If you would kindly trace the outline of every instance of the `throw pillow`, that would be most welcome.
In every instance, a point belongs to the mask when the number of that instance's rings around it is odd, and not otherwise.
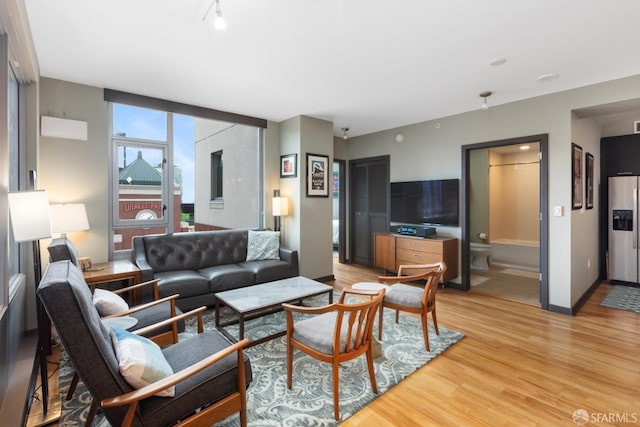
[[[101,317],[107,316],[125,311],[129,309],[129,306],[125,300],[117,294],[107,290],[96,288],[93,295],[93,302]]]
[[[149,339],[142,337],[120,328],[111,328],[112,341],[114,346],[119,365],[119,370],[127,382],[133,387],[138,389],[167,377],[173,374],[173,370],[165,358],[159,346]],[[175,386],[172,386],[156,394],[156,396],[167,397],[171,397],[175,395]]]
[[[248,235],[247,254],[246,261],[273,259],[279,260],[280,238],[280,232],[270,231],[258,231],[248,230]]]

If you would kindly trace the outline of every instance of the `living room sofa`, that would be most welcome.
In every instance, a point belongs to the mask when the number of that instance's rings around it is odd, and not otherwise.
[[[160,235],[137,236],[133,238],[134,260],[142,274],[142,280],[160,279],[159,290],[161,297],[177,294],[181,295],[176,302],[179,308],[185,311],[204,305],[213,306],[215,302],[215,293],[295,276],[299,275],[298,252],[279,247],[279,233],[270,231],[233,229],[229,230],[201,231]],[[260,250],[266,238],[270,242],[269,249],[266,253]]]

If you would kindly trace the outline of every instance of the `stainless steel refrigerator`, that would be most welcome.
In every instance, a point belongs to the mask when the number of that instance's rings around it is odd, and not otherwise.
[[[638,219],[638,197],[640,177],[636,176],[618,176],[609,178],[608,187],[608,270],[609,282],[626,284],[636,284],[640,282],[639,274],[640,262]]]

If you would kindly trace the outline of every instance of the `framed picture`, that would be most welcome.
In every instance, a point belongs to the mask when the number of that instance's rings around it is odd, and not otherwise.
[[[281,162],[280,171],[280,177],[283,178],[293,177],[297,177],[297,154],[288,154],[280,156],[280,164]]]
[[[582,160],[582,148],[574,143],[572,143],[572,181],[572,209],[581,209],[583,204],[582,194],[583,196],[583,183]]]
[[[329,188],[328,188],[330,172],[329,167],[329,156],[307,153],[306,155],[307,167],[307,189],[306,193],[307,197],[328,197],[329,193]]]
[[[586,209],[593,209],[594,187],[594,157],[591,153],[587,152],[585,156],[586,183],[585,190],[585,201]]]

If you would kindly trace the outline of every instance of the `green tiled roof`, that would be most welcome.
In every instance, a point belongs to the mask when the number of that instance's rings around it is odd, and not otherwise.
[[[142,154],[139,150],[137,159],[119,172],[119,184],[142,185],[161,185],[162,179],[161,173],[142,158]]]

